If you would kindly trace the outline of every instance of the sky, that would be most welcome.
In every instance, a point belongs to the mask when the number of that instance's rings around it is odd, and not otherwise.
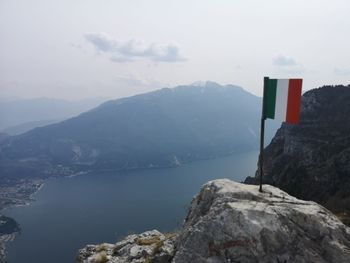
[[[304,79],[304,91],[324,85],[350,83],[350,0],[175,0],[5,0],[0,0],[0,97],[17,97],[26,98],[41,97],[60,98],[73,100],[94,97],[118,98],[146,92],[165,87],[171,87],[209,80],[224,84],[238,85],[255,95],[262,96],[263,76],[275,78],[293,78],[300,77]]]

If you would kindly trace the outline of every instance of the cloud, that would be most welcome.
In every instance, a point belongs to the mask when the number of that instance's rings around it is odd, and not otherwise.
[[[279,55],[273,58],[273,65],[278,66],[283,66],[281,67],[290,66],[295,66],[299,64],[293,59],[294,58],[283,56],[284,55]]]
[[[278,68],[278,70],[286,73],[299,74],[305,72],[306,70],[304,66],[296,61],[294,58],[285,56],[283,55],[279,55],[275,57],[274,57],[272,61],[273,65]]]
[[[336,75],[345,76],[350,75],[350,69],[348,68],[340,68],[336,67],[334,70],[334,72]]]
[[[180,56],[178,47],[172,44],[161,45],[152,43],[153,44],[146,44],[142,41],[132,39],[124,42],[115,39],[103,33],[91,33],[85,35],[85,39],[92,44],[99,52],[107,54],[113,62],[123,63],[124,62],[130,62],[145,59],[157,62],[174,62],[185,61],[186,59]]]

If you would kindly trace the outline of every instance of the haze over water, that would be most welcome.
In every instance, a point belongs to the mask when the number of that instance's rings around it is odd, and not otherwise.
[[[36,262],[49,262],[53,263],[74,262],[78,249],[90,244],[105,242],[115,243],[118,239],[130,233],[139,232],[155,229],[162,231],[173,231],[181,225],[193,197],[199,190],[201,185],[210,180],[220,178],[229,178],[236,181],[243,181],[247,175],[253,175],[256,169],[258,154],[257,150],[212,160],[200,161],[175,168],[133,171],[129,172],[95,174],[66,178],[50,179],[45,185],[35,196],[36,201],[29,206],[11,208],[4,211],[5,215],[13,217],[21,226],[22,232],[14,242],[7,243],[9,263]]]

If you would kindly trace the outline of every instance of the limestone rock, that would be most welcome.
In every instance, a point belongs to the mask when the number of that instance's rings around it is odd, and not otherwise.
[[[175,234],[169,234],[165,235],[156,230],[152,231],[148,231],[138,235],[134,234],[128,236],[121,241],[114,244],[105,243],[97,245],[89,245],[79,251],[77,258],[77,262],[82,263],[101,263],[105,262],[114,263],[145,263],[149,262],[160,263],[165,263],[170,262],[174,254],[174,244]]]
[[[257,186],[240,184],[229,180],[224,179],[208,182],[192,202],[191,208],[185,222],[183,230],[177,241],[177,251],[173,260],[174,263],[219,262],[242,262],[246,263],[255,262],[290,262],[307,263],[311,262],[326,263],[332,262],[337,263],[350,262],[350,229],[343,224],[332,214],[328,210],[313,202],[299,200],[274,187],[267,185],[263,186],[264,193],[260,193]]]

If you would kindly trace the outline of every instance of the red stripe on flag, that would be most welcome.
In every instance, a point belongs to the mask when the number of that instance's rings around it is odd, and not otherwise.
[[[289,81],[288,100],[287,105],[286,122],[294,124],[297,124],[299,121],[300,110],[301,100],[302,80],[303,79],[290,79]]]

